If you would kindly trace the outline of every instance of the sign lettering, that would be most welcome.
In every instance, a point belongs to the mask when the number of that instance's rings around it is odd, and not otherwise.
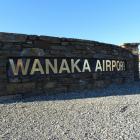
[[[53,74],[62,74],[79,73],[83,73],[88,72],[86,73],[97,72],[114,72],[112,71],[118,72],[125,71],[126,69],[126,61],[122,60],[106,59],[88,58],[56,58],[38,57],[9,57],[7,63],[7,72],[8,78],[13,78],[18,77],[23,78],[27,76],[36,76],[43,75],[45,76]]]

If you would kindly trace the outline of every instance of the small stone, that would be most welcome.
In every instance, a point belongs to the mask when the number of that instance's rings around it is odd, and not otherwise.
[[[120,112],[123,113],[127,110],[128,106],[123,106],[125,107],[121,108]]]
[[[55,84],[54,82],[48,82],[45,86],[46,90],[48,88],[54,88]]]
[[[45,54],[43,49],[35,48],[25,48],[27,49],[23,49],[22,53],[21,51],[21,56],[44,56]]]

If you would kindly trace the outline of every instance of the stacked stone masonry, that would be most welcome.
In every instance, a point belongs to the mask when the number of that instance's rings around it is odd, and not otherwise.
[[[9,33],[0,33],[0,96],[10,95],[17,94],[44,94],[64,92],[68,92],[80,90],[88,90],[105,87],[112,83],[121,84],[126,82],[130,82],[138,79],[138,56],[132,53],[132,51],[128,49],[120,47],[120,46],[92,41],[76,39],[63,38],[44,36],[29,35]],[[125,59],[127,63],[127,70],[121,73],[117,72],[108,72],[86,73],[80,73],[72,74],[56,75],[48,76],[43,79],[38,79],[31,81],[30,80],[26,82],[25,81],[17,83],[12,83],[8,81],[6,71],[7,58],[14,56],[32,56],[37,57],[35,56],[54,57],[78,57],[112,59]]]

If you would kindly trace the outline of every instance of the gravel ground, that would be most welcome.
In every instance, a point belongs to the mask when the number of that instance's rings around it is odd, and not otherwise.
[[[134,83],[126,84],[117,86],[113,85],[105,89],[93,91],[88,92],[84,91],[81,93],[64,93],[57,95],[42,96],[26,98],[22,99],[18,98],[10,99],[0,99],[0,140],[140,140],[140,86],[140,82],[136,82]]]

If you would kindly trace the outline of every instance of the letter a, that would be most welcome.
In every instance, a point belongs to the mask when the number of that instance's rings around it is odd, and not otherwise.
[[[66,59],[62,59],[62,61],[59,72],[60,73],[64,72],[62,71],[67,71],[67,73],[70,73],[70,70],[67,62]]]
[[[99,59],[98,61],[97,59],[95,71],[99,71],[98,70],[102,71],[102,67]]]
[[[88,60],[86,59],[85,59],[82,72],[85,72],[87,69],[90,73],[91,71]]]
[[[31,74],[32,75],[36,72],[41,72],[39,73],[44,74],[44,72],[41,64],[39,60],[40,59],[35,59],[32,67],[30,75]]]

